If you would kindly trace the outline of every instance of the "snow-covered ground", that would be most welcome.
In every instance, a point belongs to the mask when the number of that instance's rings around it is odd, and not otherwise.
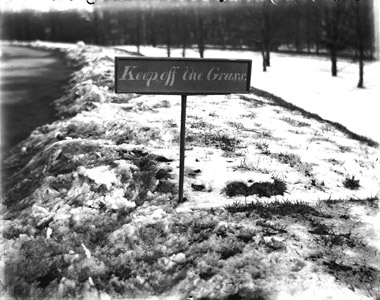
[[[273,300],[304,299],[317,300],[340,299],[371,300],[379,294],[380,234],[378,199],[380,188],[380,149],[349,137],[329,123],[306,117],[297,111],[291,111],[260,95],[193,96],[188,98],[185,185],[186,203],[176,204],[179,157],[179,129],[181,104],[179,96],[115,94],[113,90],[114,50],[82,45],[60,45],[52,43],[36,43],[39,47],[68,49],[68,56],[83,63],[73,79],[73,84],[65,96],[55,102],[58,111],[72,116],[34,130],[29,138],[16,147],[6,165],[25,166],[8,181],[4,227],[6,256],[2,258],[9,273],[6,295],[31,288],[31,282],[45,281],[49,295],[72,295],[80,290],[90,299],[107,299],[135,295],[147,298],[163,288],[169,299],[235,299],[251,299],[249,293],[254,293],[257,299]],[[344,88],[355,90],[356,79],[346,88],[348,80],[343,73],[336,80],[345,84],[330,83],[328,62],[285,56],[273,55],[273,65],[266,74],[261,72],[259,55],[252,54],[253,64],[252,85],[281,97],[306,109],[298,100],[308,103],[301,95],[316,94],[306,98],[317,102],[318,89],[301,74],[293,74],[288,68],[295,62],[294,69],[309,69],[315,85],[329,84],[323,95],[343,93]],[[276,180],[286,184],[286,193],[276,191],[272,195],[249,194],[226,195],[229,183],[238,181],[251,187],[265,183],[264,194],[269,192]],[[233,205],[243,205],[252,201],[265,205],[269,215],[257,209],[233,212]],[[237,52],[206,51],[206,57],[247,58]],[[165,49],[141,48],[142,53],[151,56],[165,56]],[[356,130],[337,118],[328,118],[370,138],[371,126],[363,131]],[[378,85],[358,92],[368,93],[368,98],[375,102],[374,92]],[[335,112],[339,118],[346,105]],[[188,56],[197,57],[198,53],[188,51]],[[176,285],[170,288],[166,284],[174,281]],[[321,106],[325,112],[332,108]],[[321,112],[310,110],[326,118]],[[136,47],[125,47],[134,52]]]
[[[258,88],[274,94],[310,112],[315,113],[328,120],[340,123],[350,130],[380,142],[380,61],[365,63],[364,76],[364,90],[356,87],[358,80],[358,64],[348,60],[338,60],[338,77],[331,77],[331,63],[328,58],[313,56],[300,56],[271,53],[271,66],[266,72],[262,72],[262,63],[261,54],[256,52],[240,51],[205,50],[205,58],[225,58],[252,59],[252,69],[251,86]],[[164,57],[168,54],[165,48],[139,47],[142,55]],[[186,50],[186,57],[192,57],[199,58],[199,53],[194,50]],[[172,57],[182,57],[182,49],[174,49],[170,52]],[[136,51],[136,46],[117,46],[130,51]]]

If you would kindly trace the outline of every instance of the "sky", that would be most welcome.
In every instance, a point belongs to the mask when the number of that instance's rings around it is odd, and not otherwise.
[[[0,4],[1,11],[20,11],[28,9],[32,9],[40,11],[61,10],[75,9],[88,10],[92,10],[93,6],[86,2],[93,3],[94,0],[32,0],[34,1],[26,0],[2,0]]]

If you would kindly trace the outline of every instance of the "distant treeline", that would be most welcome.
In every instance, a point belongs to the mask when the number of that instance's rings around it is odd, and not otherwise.
[[[340,55],[358,56],[362,50],[363,56],[369,58],[373,56],[374,33],[372,0],[355,1],[351,0],[275,0],[253,0],[227,1],[211,0],[207,1],[195,0],[172,1],[166,0],[152,0],[106,1],[95,1],[92,12],[77,11],[53,12],[45,13],[33,11],[26,11],[1,14],[1,40],[43,40],[67,42],[76,42],[80,40],[86,43],[105,45],[130,44],[136,45],[138,51],[140,45],[166,46],[168,57],[172,47],[181,47],[184,51],[190,47],[197,47],[202,58],[205,47],[236,48],[262,51],[264,68],[270,65],[270,51],[287,51],[313,53],[328,53],[333,56]]]

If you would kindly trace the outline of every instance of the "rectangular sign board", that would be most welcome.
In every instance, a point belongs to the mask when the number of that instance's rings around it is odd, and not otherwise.
[[[161,94],[167,94],[196,95],[242,93],[249,93],[251,72],[251,60],[204,59],[176,58],[123,57],[115,57],[115,93]]]

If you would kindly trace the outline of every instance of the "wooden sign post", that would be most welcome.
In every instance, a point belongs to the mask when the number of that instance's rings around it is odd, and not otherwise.
[[[179,202],[183,202],[184,167],[185,153],[185,134],[187,95],[212,95],[238,93],[249,93],[250,86],[251,60],[202,59],[168,58],[128,57],[115,57],[115,93],[157,94],[181,95],[181,122],[180,145]]]

